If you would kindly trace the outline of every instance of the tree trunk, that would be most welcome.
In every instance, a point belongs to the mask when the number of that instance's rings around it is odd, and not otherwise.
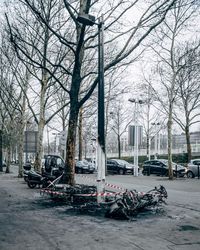
[[[19,147],[18,156],[19,164],[18,173],[18,177],[21,178],[23,177],[23,160],[24,156],[23,158],[24,154],[24,132],[25,124],[24,119],[22,114],[21,121],[19,135]]]
[[[168,169],[169,179],[172,180],[173,180],[173,176],[172,161],[172,104],[170,101],[169,108],[169,112],[167,125],[168,133]]]
[[[79,146],[79,151],[78,158],[80,162],[82,160],[83,152],[83,142],[82,131],[83,123],[82,125],[83,117],[83,110],[84,109],[80,108],[79,115],[79,124],[78,129],[79,133],[78,131]]]
[[[43,77],[41,85],[42,86],[41,90],[40,99],[40,114],[38,128],[37,145],[37,151],[35,159],[34,168],[37,171],[41,172],[41,161],[43,154],[43,134],[45,123],[45,98],[47,82],[47,73],[45,70],[43,73]]]
[[[18,156],[19,162],[18,177],[21,178],[23,177],[23,165],[24,159],[23,161],[24,155],[24,136],[25,122],[25,118],[26,102],[26,98],[24,94],[23,93],[22,104],[22,110],[20,126],[19,137],[19,147]],[[28,74],[27,72],[26,79],[26,85],[28,82]],[[26,91],[27,89],[27,85],[25,90]]]
[[[11,138],[10,136],[8,140],[7,155],[6,169],[5,173],[10,173],[11,158],[11,140],[10,142]]]
[[[74,104],[76,103],[71,103],[70,109],[69,122],[67,139],[66,150],[67,154],[66,156],[64,173],[62,181],[70,185],[74,185],[75,183],[74,172],[75,174],[75,153],[76,137],[76,133],[78,118],[78,110],[77,105]]]
[[[120,137],[119,133],[117,137],[118,139],[118,156],[120,160],[121,158],[121,144]]]
[[[148,131],[146,140],[147,144],[147,151],[146,152],[148,160],[150,160],[150,142],[149,144],[150,140],[149,137],[149,133]]]
[[[148,105],[147,118],[147,157],[149,161],[150,159],[150,104],[148,100]],[[150,99],[150,92],[149,94],[150,90],[150,86],[148,89],[148,99],[149,101]]]
[[[43,154],[43,138],[44,124],[45,126],[44,122],[44,118],[40,117],[40,120],[38,126],[38,134],[37,141],[38,139],[37,144],[37,151],[34,165],[34,169],[37,171],[41,172],[41,161]]]
[[[187,125],[185,128],[186,139],[187,147],[187,162],[191,162],[190,161],[192,157],[191,147],[190,138],[189,128]]]

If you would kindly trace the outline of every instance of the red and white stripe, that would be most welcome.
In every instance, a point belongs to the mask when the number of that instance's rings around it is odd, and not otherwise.
[[[124,193],[122,192],[106,192],[100,193],[94,192],[96,193],[86,194],[74,194],[74,196],[78,196],[93,197],[101,196],[102,197],[111,196],[120,195]],[[67,194],[68,193],[59,192],[51,190],[49,190],[41,189],[40,192],[43,193],[49,194],[58,195],[66,196]]]

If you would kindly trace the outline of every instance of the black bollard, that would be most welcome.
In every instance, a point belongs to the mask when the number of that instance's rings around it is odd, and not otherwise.
[[[150,165],[148,168],[148,176],[150,176]]]

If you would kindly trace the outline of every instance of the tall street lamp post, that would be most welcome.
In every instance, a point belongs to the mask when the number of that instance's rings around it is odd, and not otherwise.
[[[106,164],[105,151],[105,115],[104,108],[105,110],[104,103],[104,24],[103,15],[98,19],[98,23],[95,22],[95,17],[87,14],[83,14],[78,16],[77,21],[85,25],[93,26],[94,24],[98,26],[98,81],[98,127],[97,148],[97,158],[98,174],[97,178],[98,184],[98,191],[99,193],[104,191],[105,181],[105,168]]]
[[[159,131],[158,126],[161,124],[159,123],[152,123],[153,126],[155,126],[155,145],[154,146],[155,150],[154,155],[154,159],[157,159],[158,151],[158,143],[159,145],[158,139],[160,141],[159,135]]]
[[[58,137],[62,134],[58,133],[52,133],[52,135],[55,135],[54,142],[54,153],[57,154],[58,154],[58,148],[57,141],[57,137]]]
[[[134,139],[134,176],[138,176],[138,154],[139,138],[139,131],[138,127],[139,127],[138,121],[139,115],[139,104],[143,104],[144,102],[145,101],[135,98],[137,99],[129,99],[128,101],[132,102],[130,103],[135,103],[134,121],[135,128]]]

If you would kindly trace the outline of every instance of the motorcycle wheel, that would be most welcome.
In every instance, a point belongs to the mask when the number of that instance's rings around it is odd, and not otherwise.
[[[28,181],[27,183],[28,187],[32,189],[36,187],[37,184],[36,183],[32,183]]]
[[[46,188],[50,183],[48,181],[44,181],[42,184],[42,188]]]
[[[84,172],[80,169],[77,170],[78,174],[82,174]]]
[[[26,176],[24,176],[24,181],[27,182],[28,181],[28,177]]]

